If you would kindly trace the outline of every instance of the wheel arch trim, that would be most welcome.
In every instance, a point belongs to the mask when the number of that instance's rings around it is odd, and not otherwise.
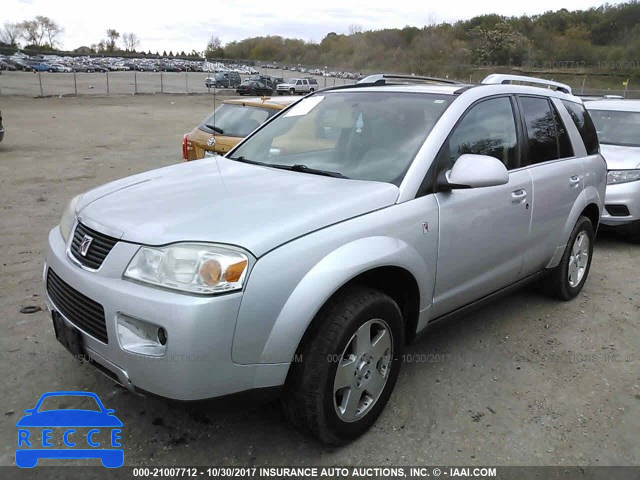
[[[412,246],[398,239],[389,237],[369,237],[351,242],[333,251],[320,260],[303,278],[298,284],[287,300],[274,323],[261,354],[260,363],[289,362],[294,359],[302,338],[323,305],[338,291],[358,277],[370,271],[383,267],[399,268],[409,273],[415,281],[419,291],[419,306],[422,310],[431,300],[433,277],[433,270]]]

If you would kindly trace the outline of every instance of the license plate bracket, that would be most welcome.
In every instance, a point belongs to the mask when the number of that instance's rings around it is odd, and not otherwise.
[[[79,363],[90,360],[84,351],[81,331],[76,328],[67,324],[57,311],[53,311],[52,314],[53,324],[56,338],[73,356],[75,361]]]

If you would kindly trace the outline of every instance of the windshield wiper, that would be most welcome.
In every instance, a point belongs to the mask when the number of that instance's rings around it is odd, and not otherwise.
[[[303,164],[295,164],[291,166],[276,166],[279,168],[286,168],[293,171],[306,173],[319,175],[332,177],[337,178],[349,178],[338,172],[312,168],[307,166]]]
[[[224,134],[224,132],[221,128],[214,125],[205,124],[206,127],[214,131],[219,134]]]
[[[248,159],[243,156],[239,156],[237,157],[226,157],[229,159],[245,163],[280,169],[312,174],[327,176],[337,178],[342,178],[347,179],[347,177],[338,172],[328,171],[319,169],[315,169],[301,164],[288,165],[280,164],[272,164]]]

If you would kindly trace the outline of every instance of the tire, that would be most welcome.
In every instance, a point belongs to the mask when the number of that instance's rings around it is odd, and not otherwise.
[[[578,295],[586,282],[592,261],[594,240],[594,229],[590,220],[586,216],[581,216],[574,227],[559,265],[551,273],[548,278],[544,279],[544,289],[550,294],[564,301],[569,301]],[[588,257],[584,258],[586,253]],[[579,252],[579,255],[574,255]]]
[[[295,91],[292,87],[290,90],[289,88],[289,94],[291,95],[295,95]]]
[[[312,93],[316,90],[314,88],[310,88],[310,91],[308,92]]]
[[[292,363],[283,392],[282,403],[285,416],[297,427],[315,436],[325,443],[338,445],[347,443],[366,432],[375,421],[385,406],[395,385],[400,369],[404,335],[402,316],[397,304],[386,294],[368,287],[353,286],[340,291],[331,298],[319,312],[305,335],[298,351],[303,361]],[[360,352],[357,346],[359,338],[366,338]],[[339,382],[346,382],[345,387],[339,387]],[[371,337],[377,342],[371,344]]]

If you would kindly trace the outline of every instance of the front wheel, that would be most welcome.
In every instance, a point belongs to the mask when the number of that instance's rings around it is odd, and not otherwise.
[[[292,364],[285,386],[283,397],[283,407],[285,414],[294,425],[308,431],[325,443],[344,444],[363,434],[375,421],[385,406],[395,385],[400,369],[404,335],[402,316],[396,303],[384,293],[367,287],[354,286],[337,293],[319,312],[305,336],[299,350],[302,361]]]
[[[295,95],[295,91],[292,87],[289,91],[290,96],[291,95]]]
[[[575,298],[580,292],[586,282],[592,261],[594,238],[594,228],[590,220],[586,216],[581,216],[574,227],[559,265],[552,272],[549,278],[544,280],[546,289],[549,293],[565,301]]]

